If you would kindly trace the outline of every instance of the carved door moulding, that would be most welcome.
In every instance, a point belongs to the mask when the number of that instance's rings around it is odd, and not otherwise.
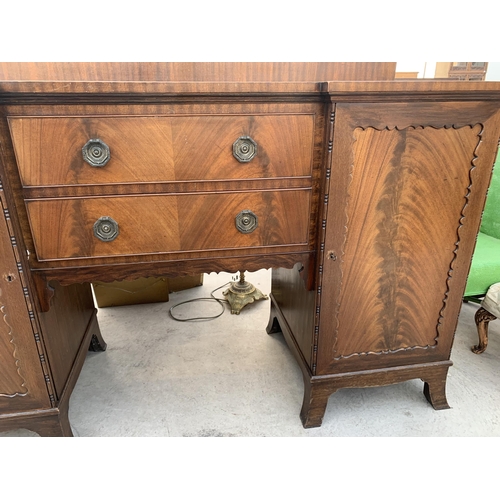
[[[5,310],[5,305],[0,302],[0,311],[2,315],[2,321],[0,324],[0,350],[4,352],[11,352],[12,355],[11,360],[14,364],[15,367],[13,371],[12,366],[0,365],[0,379],[3,381],[0,387],[0,397],[8,397],[23,396],[27,394],[26,381],[21,373],[20,365],[20,361],[17,357],[16,346],[14,342],[12,328],[7,319],[7,314]],[[18,376],[18,380],[14,381],[11,376],[15,372]],[[9,390],[14,392],[2,392],[9,386]],[[11,389],[10,389],[12,386],[20,389]]]
[[[340,277],[339,290],[334,308],[335,326],[332,360],[336,361],[356,356],[379,355],[419,349],[431,349],[437,346],[460,242],[460,230],[463,225],[472,185],[472,176],[483,129],[481,123],[457,127],[453,125],[390,127],[357,127],[353,129],[352,159],[347,176],[347,190],[341,247],[338,256]],[[446,281],[440,284],[442,300],[439,308],[434,301],[424,305],[414,303],[412,297],[417,295],[425,298],[425,294],[412,292],[415,287],[422,289],[426,272],[442,277],[446,267]],[[439,223],[439,205],[450,203],[446,195],[438,190],[449,184],[452,191],[462,190],[461,202],[455,197],[454,222]],[[351,345],[345,334],[339,347],[339,330],[342,322],[353,330],[365,330],[367,335],[356,335],[356,345]],[[422,200],[417,191],[428,192],[434,182],[436,187],[435,211],[429,211],[426,205],[418,205]],[[458,156],[466,146],[471,160],[465,169],[456,169],[450,148],[455,148]],[[345,309],[342,296],[359,296],[359,307],[357,311]],[[442,148],[442,165],[430,171],[437,178],[429,178],[428,160],[440,157],[438,148]],[[421,258],[410,245],[417,233],[424,239],[428,246],[420,249]],[[354,267],[349,263],[362,250],[366,252],[369,264]],[[427,328],[423,329],[417,313],[425,311]],[[435,324],[433,338],[428,337],[431,321]],[[447,259],[439,249],[444,243],[447,249]],[[346,282],[345,268],[351,270]],[[442,234],[445,224],[449,234]],[[358,294],[366,284],[365,294]],[[429,309],[433,310],[432,320],[428,313]],[[454,227],[454,235],[450,233],[449,227]],[[422,151],[428,151],[427,161]],[[415,157],[415,150],[421,156]]]

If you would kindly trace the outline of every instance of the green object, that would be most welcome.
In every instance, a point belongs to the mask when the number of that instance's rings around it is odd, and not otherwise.
[[[464,298],[477,297],[484,296],[491,285],[500,282],[500,155],[498,153],[490,186],[488,192],[487,198],[480,228],[468,278],[466,289],[464,294]]]
[[[495,238],[500,239],[500,154],[498,154],[492,177],[491,183],[489,188],[481,225],[480,232],[484,233]]]
[[[465,296],[473,296],[484,295],[490,286],[495,283],[500,282],[500,239],[494,238],[482,232],[478,234],[476,247],[473,258],[466,288]]]

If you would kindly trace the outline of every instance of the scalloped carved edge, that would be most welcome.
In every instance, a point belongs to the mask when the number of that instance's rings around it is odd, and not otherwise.
[[[0,393],[0,397],[8,397],[10,398],[18,396],[24,396],[28,394],[28,390],[26,386],[26,379],[22,376],[20,368],[20,361],[17,357],[17,348],[13,338],[12,332],[12,327],[7,320],[7,315],[4,304],[0,304],[0,310],[3,315],[3,320],[7,326],[8,330],[7,334],[10,338],[9,342],[12,346],[12,355],[15,361],[16,370],[18,375],[22,382],[21,385],[25,390],[24,392],[17,392],[9,394],[5,393]]]
[[[449,282],[452,279],[455,262],[458,256],[459,245],[461,240],[460,232],[464,222],[465,216],[465,211],[469,203],[469,198],[472,191],[472,173],[476,167],[475,163],[478,157],[477,152],[482,140],[482,136],[484,129],[484,125],[479,123],[474,125],[470,125],[471,129],[475,128],[476,126],[480,126],[480,130],[477,136],[479,138],[476,146],[473,152],[473,158],[471,161],[471,166],[468,173],[469,177],[469,183],[465,197],[465,202],[462,208],[456,233],[457,233],[457,240],[455,243],[455,248],[453,252],[454,255],[450,264],[446,281],[446,286],[447,288],[442,301],[443,305],[440,311],[438,321],[436,327],[436,336],[434,340],[437,344],[439,336],[439,331],[444,318],[444,314],[450,290]]]
[[[70,268],[61,268],[33,270],[33,274],[39,276],[39,279],[48,282],[53,280],[59,282],[60,285],[65,286],[77,283],[88,283],[96,280],[104,282],[121,281],[128,281],[145,277],[158,277],[163,276],[172,277],[187,276],[201,272],[205,273],[220,272],[236,273],[240,271],[255,272],[262,269],[269,269],[275,267],[281,267],[292,268],[298,263],[302,264],[301,273],[305,273],[303,278],[306,282],[310,266],[310,261],[315,257],[311,252],[294,254],[256,255],[202,260],[204,259],[185,261],[158,261],[142,263],[115,264],[83,267],[72,273]],[[180,264],[188,261],[191,266],[185,267]]]
[[[481,123],[477,123],[460,126],[456,126],[452,124],[445,124],[441,126],[426,125],[413,125],[402,127],[395,126],[377,127],[373,126],[363,127],[356,127],[353,131],[353,145],[356,141],[355,131],[359,130],[364,131],[368,129],[373,129],[378,131],[391,130],[421,129],[432,128],[436,130],[443,129],[453,129],[457,130],[468,127],[472,129],[480,125],[480,130],[477,135],[478,141],[472,153],[473,157],[470,163],[471,165],[468,172],[469,180],[464,204],[461,211],[458,223],[457,232],[457,239],[447,274],[446,283],[446,290],[442,299],[443,305],[440,311],[436,326],[435,344],[422,346],[418,345],[390,350],[360,352],[334,357],[333,360],[338,361],[344,359],[348,359],[357,356],[380,355],[384,355],[407,351],[411,351],[420,349],[425,350],[437,348],[438,341],[440,334],[439,330],[442,324],[450,290],[450,285],[449,283],[452,278],[455,262],[457,258],[460,241],[460,230],[463,225],[465,217],[465,211],[468,205],[470,195],[472,191],[472,172],[476,167],[475,162],[478,158],[477,151],[482,141],[482,136],[485,126]],[[342,289],[344,276],[343,267],[349,220],[348,213],[348,208],[349,204],[347,201],[344,212],[345,224],[343,230],[343,238],[340,256],[340,271],[341,277],[339,285],[340,290]],[[332,349],[335,353],[335,347],[338,337],[338,332],[340,325],[339,321],[340,301],[337,301],[335,309],[336,324]],[[348,195],[346,200],[350,200],[349,191],[352,183],[354,171],[354,156],[349,168],[349,178],[347,188]]]

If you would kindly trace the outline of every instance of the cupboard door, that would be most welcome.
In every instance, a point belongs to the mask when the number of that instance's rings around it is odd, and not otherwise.
[[[329,202],[326,221],[325,254],[317,374],[336,373],[341,371],[370,369],[448,359],[495,154],[499,131],[499,109],[490,103],[457,103],[345,104],[337,105],[331,171]]]
[[[37,338],[39,339],[34,322],[34,312],[28,308],[27,296],[28,292],[16,253],[15,237],[9,232],[8,221],[9,215],[0,198],[0,207],[2,211],[0,215],[0,274],[0,412],[12,413],[19,411],[32,409],[47,408],[51,406],[47,387],[41,365],[43,360],[40,356],[37,347]]]

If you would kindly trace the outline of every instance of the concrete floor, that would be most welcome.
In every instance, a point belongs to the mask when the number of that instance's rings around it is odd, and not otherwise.
[[[346,437],[383,436],[387,437],[500,436],[500,321],[490,322],[490,344],[483,355],[474,355],[469,347],[477,342],[474,314],[478,306],[474,304],[463,304],[452,354],[453,365],[448,375],[447,396],[451,409],[436,412],[424,399],[422,381],[416,380],[387,387],[360,389],[344,389],[331,396],[322,427],[307,430],[302,427],[299,417],[303,394],[303,385],[301,373],[281,334],[269,336],[264,332],[268,321],[269,301],[261,301],[245,307],[239,316],[226,311],[219,319],[206,322],[176,322],[168,316],[168,309],[176,303],[196,297],[208,297],[212,290],[230,280],[233,275],[222,273],[205,275],[204,286],[171,294],[170,302],[100,309],[98,315],[102,333],[108,345],[107,352],[89,353],[70,402],[70,420],[76,436],[273,436]],[[174,312],[178,315],[217,314],[218,305],[203,302],[183,306]],[[270,292],[270,271],[247,274],[248,279],[265,293]],[[0,436],[37,436],[26,429],[0,433]]]

